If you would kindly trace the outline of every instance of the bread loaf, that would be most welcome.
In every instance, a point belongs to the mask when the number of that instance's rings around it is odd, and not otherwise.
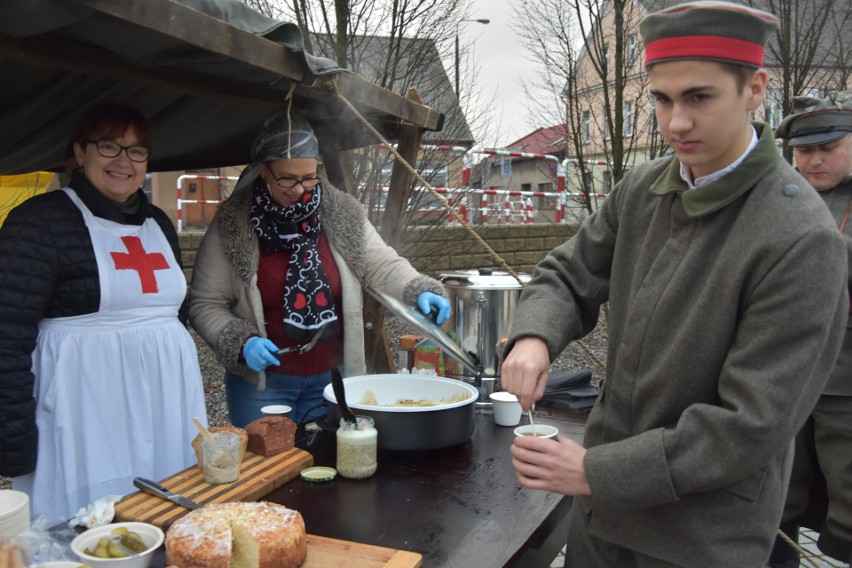
[[[265,416],[250,423],[245,427],[249,438],[248,447],[250,451],[263,456],[271,456],[292,449],[295,444],[296,423],[288,418],[277,416]]]
[[[266,502],[238,503],[239,502],[210,505],[193,511],[176,521],[169,529],[165,537],[166,565],[181,568],[295,568],[301,565],[307,554],[307,546],[304,522],[300,513],[280,505]]]
[[[239,436],[241,441],[240,454],[240,463],[244,459],[248,444],[248,435],[246,431],[235,426],[229,425],[221,425],[207,428],[210,433],[223,432],[231,432],[235,433]],[[202,461],[201,434],[198,434],[193,440],[191,444],[195,452],[197,460],[197,464],[199,468],[202,468]]]

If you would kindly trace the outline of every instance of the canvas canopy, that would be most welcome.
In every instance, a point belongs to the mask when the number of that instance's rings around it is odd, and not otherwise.
[[[135,106],[149,118],[154,134],[154,147],[148,171],[170,171],[247,164],[249,144],[262,119],[274,109],[284,106],[287,92],[295,85],[293,106],[313,123],[324,152],[337,152],[378,142],[335,93],[350,101],[386,139],[397,140],[402,125],[409,124],[425,130],[440,130],[444,121],[442,113],[370,83],[336,65],[333,61],[306,53],[298,26],[273,20],[234,0],[148,0],[131,2],[110,0],[0,0],[0,174],[15,174],[40,170],[59,171],[62,166],[70,131],[80,114],[91,105],[102,100],[115,100]]]

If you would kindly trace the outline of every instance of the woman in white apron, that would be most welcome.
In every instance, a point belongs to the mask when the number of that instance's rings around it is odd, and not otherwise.
[[[51,520],[65,519],[100,497],[133,492],[132,477],[139,476],[159,480],[193,464],[193,415],[206,422],[204,397],[195,344],[178,316],[186,294],[186,283],[176,247],[177,236],[163,212],[149,204],[142,191],[151,137],[143,117],[129,108],[110,104],[93,110],[85,117],[72,142],[77,167],[69,187],[53,194],[39,207],[29,206],[0,236],[0,244],[13,228],[39,222],[32,215],[58,217],[41,230],[53,233],[50,239],[41,238],[46,260],[58,259],[50,278],[67,305],[75,285],[79,288],[82,310],[66,305],[57,310],[46,309],[37,323],[37,339],[32,355],[32,391],[38,437],[35,470],[13,478],[13,488],[29,492],[33,516],[42,515]],[[6,292],[15,282],[0,282],[0,310],[5,309],[15,294]],[[81,256],[77,235],[89,236],[85,255]],[[45,287],[35,286],[40,302],[51,307],[53,298],[41,297]],[[0,245],[0,262],[5,249]]]

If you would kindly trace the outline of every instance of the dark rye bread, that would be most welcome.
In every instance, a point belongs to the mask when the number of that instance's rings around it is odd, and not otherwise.
[[[295,445],[296,423],[288,418],[277,416],[266,416],[249,423],[245,428],[249,438],[248,443],[248,451],[264,456],[271,456],[292,449]]]

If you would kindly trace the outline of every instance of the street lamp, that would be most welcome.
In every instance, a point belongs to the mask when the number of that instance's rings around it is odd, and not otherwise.
[[[459,27],[457,23],[455,38],[455,91],[458,99],[460,95],[460,86],[459,73],[460,62],[459,45]],[[490,19],[462,19],[457,22],[459,23],[464,22],[474,22],[484,24],[490,24]]]

